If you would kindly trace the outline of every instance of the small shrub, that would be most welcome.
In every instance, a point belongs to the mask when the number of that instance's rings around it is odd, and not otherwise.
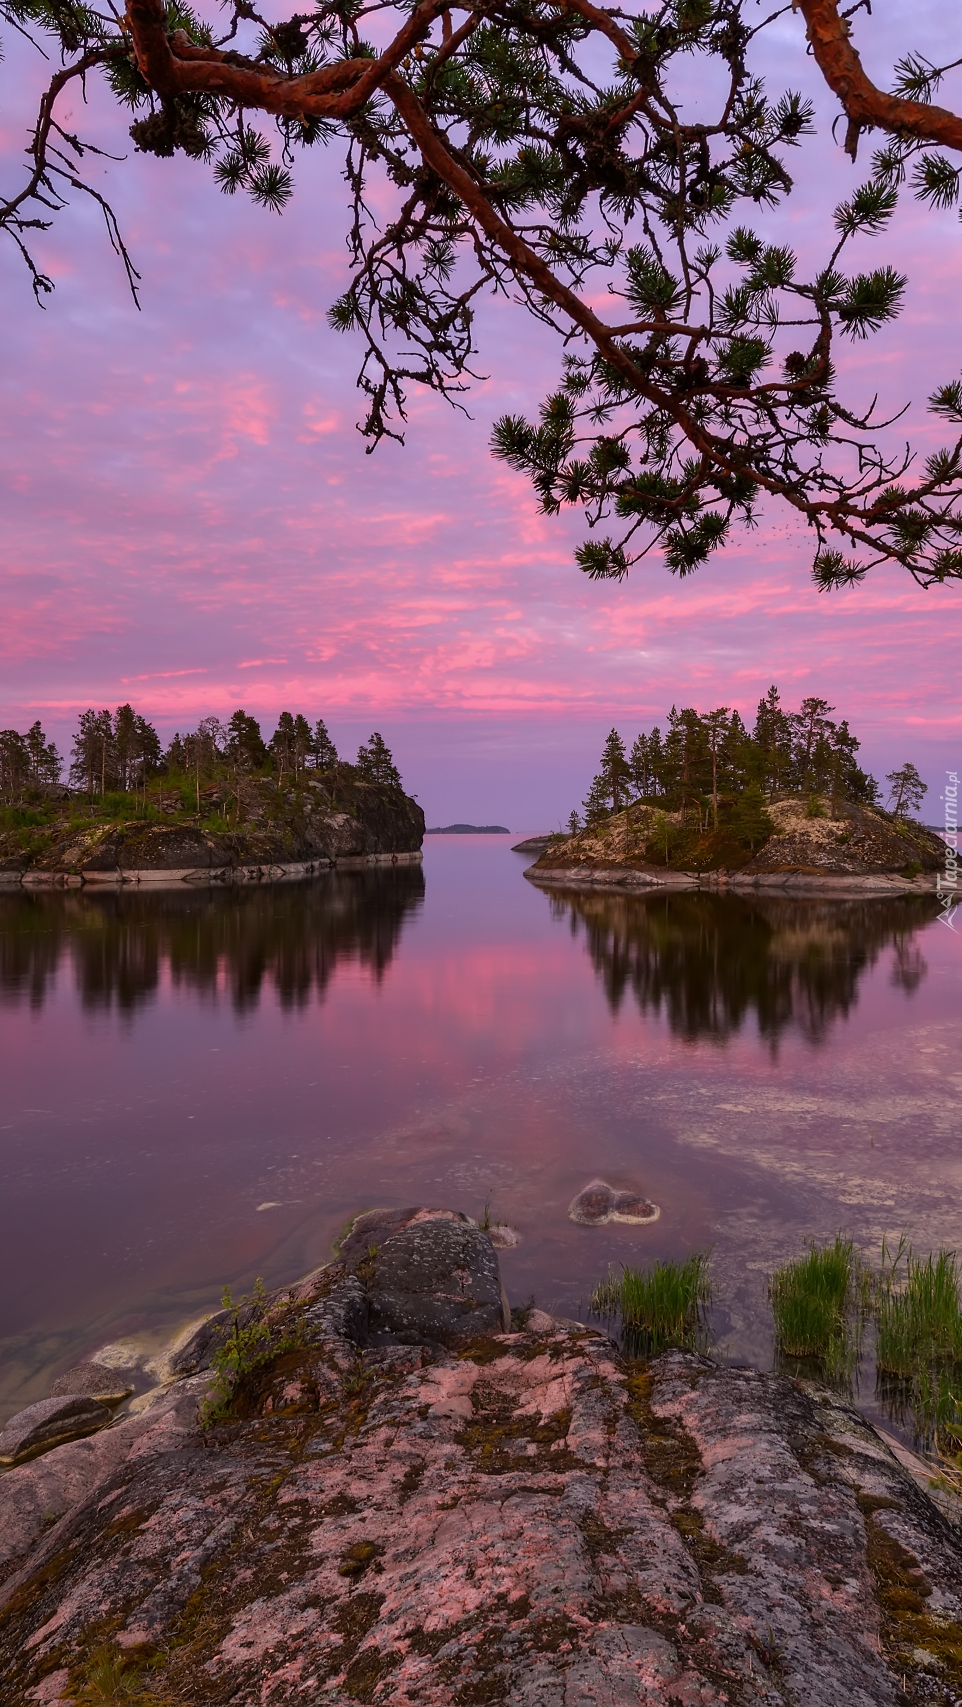
[[[827,813],[819,797],[813,794],[809,797],[806,805],[805,814],[806,818],[811,819],[823,819],[827,817]]]
[[[171,1698],[157,1693],[151,1684],[148,1672],[162,1662],[158,1657],[146,1662],[109,1644],[104,1644],[91,1652],[85,1667],[81,1692],[76,1699],[86,1707],[120,1707],[121,1703],[138,1702],[161,1707]]]
[[[265,1368],[277,1358],[301,1345],[300,1324],[269,1319],[267,1315],[268,1302],[262,1280],[258,1277],[252,1294],[235,1301],[229,1288],[225,1288],[222,1298],[223,1307],[231,1313],[227,1336],[211,1359],[214,1382],[200,1413],[201,1426],[206,1428],[225,1418],[241,1382]]]
[[[706,1340],[704,1313],[710,1303],[712,1290],[708,1272],[709,1252],[694,1252],[685,1262],[656,1261],[646,1272],[626,1265],[618,1278],[611,1272],[608,1279],[597,1287],[591,1298],[591,1309],[600,1316],[620,1316],[625,1338],[634,1354],[654,1356],[672,1347],[699,1349]]]

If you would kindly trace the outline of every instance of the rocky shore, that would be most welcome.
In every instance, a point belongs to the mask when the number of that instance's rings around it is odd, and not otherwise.
[[[221,828],[180,821],[167,823],[133,818],[123,822],[86,821],[71,815],[69,800],[53,822],[31,830],[0,832],[0,885],[81,887],[126,884],[222,884],[273,881],[312,875],[332,867],[357,868],[380,862],[419,862],[425,822],[420,805],[398,788],[342,779],[334,790],[312,777],[286,788],[265,777],[240,783],[229,803],[210,789],[201,802],[204,813]],[[179,795],[170,805],[171,817],[181,817]],[[234,823],[216,816],[232,808]]]
[[[945,862],[945,846],[938,836],[920,824],[898,822],[876,808],[825,798],[814,801],[793,797],[769,803],[767,810],[772,829],[754,852],[719,833],[700,836],[679,812],[664,812],[642,802],[575,836],[552,841],[524,876],[546,887],[670,890],[699,889],[849,896],[900,893],[934,893]],[[688,869],[679,866],[671,851],[680,844],[695,854],[699,862]]]
[[[488,1234],[453,1211],[423,1209],[360,1217],[336,1261],[266,1301],[262,1314],[274,1346],[224,1391],[224,1343],[241,1318],[214,1317],[172,1347],[156,1389],[110,1427],[21,1462],[0,1479],[0,1662],[4,1707],[121,1701],[275,1707],[288,1702],[443,1707],[505,1702],[531,1707],[899,1707],[956,1703],[962,1693],[962,1538],[864,1419],[825,1390],[676,1351],[648,1365],[623,1360],[606,1335],[529,1310],[509,1312]],[[30,1433],[26,1413],[0,1436],[0,1450]]]

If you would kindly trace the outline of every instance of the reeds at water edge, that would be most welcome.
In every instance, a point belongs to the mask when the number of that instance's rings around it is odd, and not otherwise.
[[[903,1237],[893,1251],[883,1240],[881,1269],[874,1283],[875,1353],[880,1394],[895,1414],[911,1414],[918,1439],[936,1444],[942,1452],[958,1453],[962,1440],[962,1274],[957,1254],[943,1248],[922,1258]]]
[[[656,1260],[646,1271],[626,1265],[618,1276],[612,1270],[591,1296],[591,1311],[602,1317],[620,1317],[626,1349],[636,1356],[655,1356],[671,1348],[703,1350],[708,1340],[704,1313],[711,1301],[712,1289],[708,1273],[709,1252],[695,1252],[683,1262]]]
[[[837,1377],[850,1376],[858,1358],[862,1329],[869,1306],[871,1280],[853,1240],[837,1235],[831,1245],[819,1249],[812,1240],[808,1254],[777,1269],[769,1281],[769,1295],[773,1313],[777,1348],[783,1357],[820,1360],[829,1374]]]

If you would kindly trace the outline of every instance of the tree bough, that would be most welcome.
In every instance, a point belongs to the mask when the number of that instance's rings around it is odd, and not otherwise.
[[[813,531],[813,577],[821,589],[857,584],[876,564],[899,563],[922,587],[962,579],[962,382],[950,379],[929,398],[929,408],[953,427],[948,444],[924,458],[892,436],[896,420],[840,395],[834,351],[839,340],[863,340],[897,317],[908,281],[890,264],[859,272],[847,264],[855,238],[885,232],[909,172],[915,195],[939,208],[958,202],[962,121],[931,100],[948,70],[910,54],[897,65],[894,93],[879,91],[865,73],[837,0],[797,0],[761,18],[746,0],[678,0],[633,11],[580,0],[324,0],[315,9],[272,24],[247,0],[228,0],[220,36],[177,0],[130,0],[124,16],[66,0],[0,0],[7,23],[60,51],[62,64],[42,94],[24,185],[0,207],[0,222],[26,261],[38,299],[53,289],[30,247],[73,189],[98,200],[136,299],[138,277],[110,206],[82,175],[89,146],[59,125],[56,104],[67,85],[102,70],[118,102],[137,111],[129,132],[138,149],[165,157],[180,151],[210,167],[219,186],[280,212],[292,194],[295,158],[324,140],[343,139],[354,212],[348,234],[352,282],[330,311],[331,325],[360,337],[368,441],[403,436],[407,385],[423,384],[456,403],[475,376],[477,298],[485,291],[512,297],[562,338],[562,378],[535,421],[507,415],[494,426],[493,453],[530,477],[544,512],[580,506],[590,527],[576,560],[591,579],[617,579],[654,550],[677,576],[687,575],[777,498]],[[755,38],[791,9],[803,13],[814,60],[846,113],[845,147],[854,161],[863,131],[887,133],[865,180],[836,208],[817,269],[804,273],[793,250],[765,238],[764,214],[794,192],[787,162],[813,132],[812,105],[792,90],[771,96],[749,64]],[[723,74],[713,119],[690,123],[676,89],[691,70]],[[368,208],[371,180],[395,194],[390,218],[380,225]]]

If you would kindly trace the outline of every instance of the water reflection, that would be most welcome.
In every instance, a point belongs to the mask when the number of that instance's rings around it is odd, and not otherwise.
[[[266,986],[274,989],[284,1010],[304,1008],[313,997],[322,996],[339,962],[356,960],[379,982],[397,949],[404,924],[424,903],[424,876],[419,865],[328,873],[320,879],[268,887],[143,892],[131,889],[100,892],[19,890],[0,896],[0,1003],[41,1008],[52,994],[61,963],[71,964],[82,1006],[89,1010],[117,1009],[130,1014],[153,999],[163,978],[210,1001],[227,999],[239,1013],[256,1007]]]
[[[860,981],[888,946],[894,950],[892,982],[911,994],[923,981],[927,967],[912,936],[938,914],[935,896],[910,896],[847,901],[677,892],[652,896],[553,890],[550,899],[554,918],[569,921],[572,936],[584,931],[587,947],[613,1012],[618,1012],[630,990],[642,1015],[664,1014],[673,1033],[689,1041],[705,1039],[721,1042],[740,1031],[752,1015],[762,1036],[774,1048],[787,1029],[794,1028],[814,1046],[823,1042],[833,1023],[849,1014],[858,1000]]]

